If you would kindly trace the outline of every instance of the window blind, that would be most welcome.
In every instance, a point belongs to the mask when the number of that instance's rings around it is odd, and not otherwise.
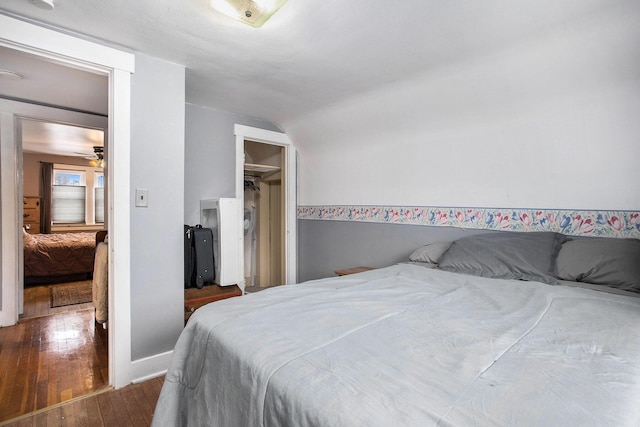
[[[95,196],[94,198],[95,202],[95,223],[104,223],[104,188],[96,187],[94,192]]]
[[[85,186],[76,186],[54,185],[52,193],[52,223],[85,223]]]

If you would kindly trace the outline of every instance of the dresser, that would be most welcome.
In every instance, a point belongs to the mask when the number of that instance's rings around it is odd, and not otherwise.
[[[31,234],[40,234],[40,220],[41,206],[40,197],[25,196],[23,199],[23,224],[27,232]]]
[[[195,310],[208,303],[232,297],[242,296],[243,292],[237,285],[227,286],[221,286],[214,284],[208,285],[200,289],[196,288],[191,288],[185,289],[184,306],[185,313],[184,318],[184,322],[186,323]]]

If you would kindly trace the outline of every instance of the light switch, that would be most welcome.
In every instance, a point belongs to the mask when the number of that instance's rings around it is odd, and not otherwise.
[[[148,190],[146,189],[136,189],[136,195],[135,206],[138,207],[148,207]]]

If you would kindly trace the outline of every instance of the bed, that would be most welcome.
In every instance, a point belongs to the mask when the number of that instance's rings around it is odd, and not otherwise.
[[[96,232],[86,232],[51,234],[30,234],[23,231],[24,253],[24,272],[25,284],[54,283],[69,281],[90,279],[93,272],[96,242]]]
[[[196,311],[180,336],[153,416],[153,426],[550,426],[639,426],[640,418],[640,241],[631,239],[607,239],[569,240],[553,233],[502,233],[472,237],[417,249],[408,262],[353,275],[311,281],[212,303]]]
[[[102,325],[103,329],[107,329],[108,319],[108,271],[109,267],[108,262],[108,239],[106,230],[101,230],[96,235],[96,240],[95,257],[92,282],[92,299],[95,309],[95,323]]]

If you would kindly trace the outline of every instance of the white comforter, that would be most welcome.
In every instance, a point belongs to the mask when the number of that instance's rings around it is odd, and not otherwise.
[[[153,418],[153,426],[447,426],[640,426],[640,298],[533,282],[486,279],[444,272],[407,264],[403,264],[355,275],[290,285],[213,303],[196,311],[179,339]]]

